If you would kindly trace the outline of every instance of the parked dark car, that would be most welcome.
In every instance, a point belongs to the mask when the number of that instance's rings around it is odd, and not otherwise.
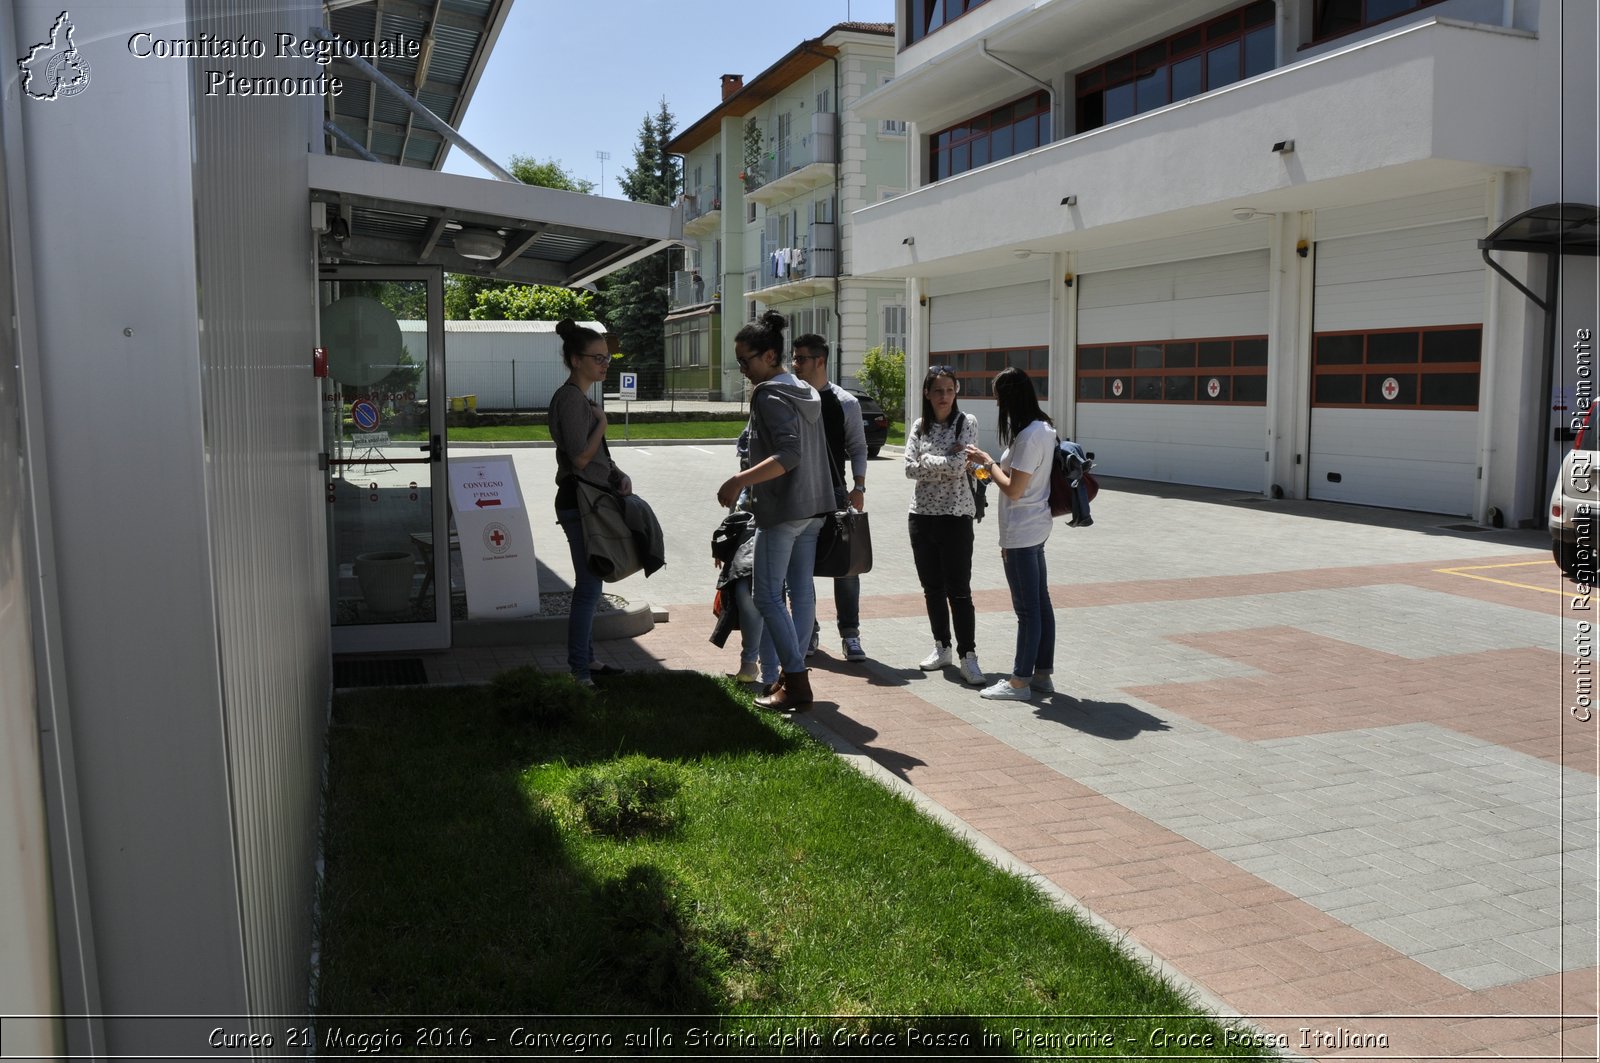
[[[878,402],[866,393],[858,391],[850,392],[859,401],[863,422],[864,431],[870,458],[876,458],[887,439],[889,428],[889,420]]]

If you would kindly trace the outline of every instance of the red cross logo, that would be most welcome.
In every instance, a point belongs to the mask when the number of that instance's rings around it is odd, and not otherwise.
[[[1385,399],[1391,401],[1395,399],[1399,392],[1399,385],[1397,379],[1390,377],[1385,379],[1382,385],[1382,393]]]
[[[498,529],[491,533],[490,538],[495,546],[503,546],[505,539],[505,537]]]
[[[1215,398],[1220,394],[1220,381],[1213,377],[1208,382],[1207,387],[1207,391],[1210,397]]]

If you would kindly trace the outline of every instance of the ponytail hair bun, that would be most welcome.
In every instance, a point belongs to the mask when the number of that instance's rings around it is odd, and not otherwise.
[[[774,310],[768,309],[755,321],[745,325],[736,335],[735,341],[757,352],[775,352],[781,361],[784,349],[783,334],[788,324],[783,316]]]
[[[597,340],[604,341],[604,336],[594,330],[581,325],[570,319],[564,319],[556,323],[556,331],[562,340],[562,357],[570,369],[572,359],[582,355],[590,344]]]

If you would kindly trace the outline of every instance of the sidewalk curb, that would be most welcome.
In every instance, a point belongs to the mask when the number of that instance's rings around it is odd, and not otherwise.
[[[906,780],[898,776],[817,719],[799,715],[791,720],[814,738],[828,746],[841,760],[892,792],[901,795],[952,834],[968,842],[981,857],[999,869],[1031,882],[1058,907],[1077,915],[1156,974],[1173,984],[1196,1005],[1226,1021],[1230,1019],[1259,1032],[1266,1032],[1232,1006],[1089,907],[1038,870],[1023,861]],[[1280,1057],[1297,1063],[1304,1063],[1309,1057],[1290,1053]]]

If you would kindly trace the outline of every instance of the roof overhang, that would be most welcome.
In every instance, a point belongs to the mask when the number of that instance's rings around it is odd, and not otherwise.
[[[452,272],[518,283],[579,287],[674,244],[683,243],[681,209],[521,184],[314,154],[308,156],[308,186],[312,203],[327,203],[330,231],[322,234],[319,248],[326,259],[346,263],[437,266]],[[456,235],[468,230],[495,232],[505,247],[495,259],[468,258],[457,251]]]
[[[1571,203],[1551,203],[1529,209],[1508,220],[1478,242],[1479,249],[1597,257],[1597,217],[1600,213],[1594,205]]]
[[[324,0],[327,29],[346,41],[361,42],[400,39],[417,44],[416,54],[387,55],[380,61],[383,72],[452,127],[458,130],[506,19],[513,0],[329,0]],[[344,91],[330,100],[328,119],[381,162],[439,170],[451,144],[350,62],[339,59],[329,69],[344,81]],[[331,154],[351,155],[351,150],[327,135],[324,149]]]

